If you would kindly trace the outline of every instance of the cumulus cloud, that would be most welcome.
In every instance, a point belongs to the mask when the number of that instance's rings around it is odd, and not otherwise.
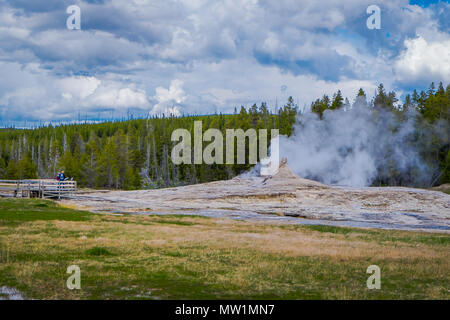
[[[183,87],[183,81],[176,79],[171,81],[169,89],[162,87],[156,87],[156,95],[153,97],[157,100],[157,104],[154,105],[151,111],[151,115],[158,115],[163,114],[168,115],[181,116],[181,110],[179,105],[186,100],[186,96]]]
[[[126,83],[118,79],[114,79],[80,76],[59,77],[41,69],[41,66],[33,64],[23,67],[15,63],[0,63],[1,69],[10,74],[8,79],[4,78],[0,79],[0,119],[18,120],[22,119],[35,120],[66,120],[75,118],[79,113],[86,114],[97,114],[102,111],[137,109],[148,110],[150,106],[145,90],[137,88],[134,83]]]
[[[100,106],[114,108],[116,109],[121,108],[144,108],[149,107],[149,105],[145,91],[141,90],[137,90],[129,87],[125,88],[117,88],[116,86],[110,87],[111,86],[106,86],[99,89],[97,94],[92,97],[88,102],[93,106]]]
[[[266,100],[272,108],[278,100],[280,106],[290,94],[303,106],[325,93],[330,95],[340,88],[350,99],[361,86],[370,94],[381,81],[387,89],[402,89],[414,84],[440,80],[448,81],[448,55],[436,53],[448,52],[448,5],[442,3],[425,7],[410,5],[407,0],[379,1],[382,17],[382,30],[368,30],[366,26],[366,8],[373,0],[349,0],[343,1],[247,0],[211,1],[173,0],[131,1],[43,0],[25,1],[0,0],[0,65],[3,73],[8,74],[8,80],[0,80],[0,115],[4,121],[20,118],[48,120],[73,117],[73,112],[114,112],[117,116],[131,108],[146,114],[166,114],[232,112],[235,107]],[[82,30],[66,30],[66,7],[75,3],[82,9]],[[284,84],[288,89],[279,91]]]
[[[80,99],[84,99],[93,94],[98,87],[101,83],[101,81],[94,77],[84,77],[80,76],[76,77],[65,78],[60,80],[60,86],[63,96],[67,99],[71,100],[74,96]]]
[[[113,109],[118,110],[131,108],[144,109],[150,106],[145,90],[135,88],[135,85],[131,84],[127,86],[121,82],[108,80],[101,80],[94,77],[88,77],[79,76],[75,77],[64,78],[58,81],[60,85],[61,95],[72,105],[80,111],[86,110],[93,111],[98,108],[101,109]]]
[[[414,39],[409,39],[405,40],[405,45],[406,49],[402,52],[395,64],[397,74],[400,81],[405,82],[410,82],[415,83],[419,81],[424,82],[437,81],[450,82],[450,36],[440,41],[428,41],[421,36]]]

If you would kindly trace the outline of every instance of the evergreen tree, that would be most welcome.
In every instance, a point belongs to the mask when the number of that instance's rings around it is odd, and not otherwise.
[[[17,165],[14,160],[10,160],[6,169],[6,179],[20,179],[20,176]]]
[[[5,179],[6,177],[6,171],[7,167],[5,159],[2,157],[0,157],[0,179]]]
[[[292,97],[289,97],[288,100],[287,104],[281,109],[280,109],[278,114],[279,116],[279,126],[280,134],[286,135],[289,136],[292,134],[293,130],[293,126],[295,122],[297,113],[298,111],[298,107],[294,102]]]
[[[331,110],[340,109],[343,105],[344,104],[343,102],[344,100],[342,94],[340,90],[339,89],[337,93],[333,95],[333,99],[330,108]]]
[[[360,88],[357,95],[355,99],[354,106],[359,107],[366,107],[368,106],[367,102],[367,98],[365,93],[363,89],[361,88]]]
[[[328,96],[326,95],[325,95],[321,98],[323,99],[318,99],[314,102],[312,103],[311,108],[312,112],[313,112],[318,114],[320,119],[322,119],[324,111],[328,109],[330,109],[330,100]]]
[[[18,162],[17,166],[17,170],[18,178],[21,179],[36,179],[37,177],[37,170],[36,166],[33,162],[32,160],[31,153],[28,153],[25,157]]]
[[[396,97],[395,92],[390,92],[386,94],[383,84],[380,84],[378,87],[377,92],[374,98],[373,105],[377,108],[386,109],[391,110],[391,111],[395,109],[395,104],[398,100]]]

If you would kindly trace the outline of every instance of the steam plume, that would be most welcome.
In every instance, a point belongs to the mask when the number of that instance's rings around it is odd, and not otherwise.
[[[425,133],[418,134],[417,118],[414,111],[405,112],[402,116],[407,118],[401,121],[397,120],[399,116],[390,111],[386,111],[382,108],[374,108],[359,104],[355,104],[350,110],[326,110],[321,121],[315,113],[307,113],[300,116],[293,135],[289,138],[284,136],[280,137],[280,155],[287,158],[290,168],[300,176],[329,184],[360,187],[376,184],[375,180],[385,176],[389,179],[397,179],[389,184],[417,185],[426,186],[430,185],[435,167],[431,164],[426,164],[421,158],[418,147],[422,139],[429,139]]]

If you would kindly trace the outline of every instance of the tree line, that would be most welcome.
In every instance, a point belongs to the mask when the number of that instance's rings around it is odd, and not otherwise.
[[[255,104],[248,109],[242,107],[232,115],[219,114],[203,116],[165,117],[156,117],[123,121],[114,121],[95,124],[82,124],[54,126],[48,126],[30,130],[26,129],[0,129],[0,179],[17,179],[54,178],[59,170],[65,170],[66,176],[73,177],[81,186],[95,188],[108,188],[132,190],[142,188],[155,188],[197,183],[231,178],[251,168],[249,164],[221,165],[217,164],[174,165],[171,160],[171,151],[176,142],[171,142],[171,135],[174,130],[180,128],[188,129],[192,133],[194,121],[202,121],[202,131],[215,127],[225,133],[225,129],[267,129],[270,135],[270,129],[279,128],[281,134],[291,134],[298,109],[291,98],[286,105],[275,114],[270,112],[266,103],[262,103],[259,107]]]
[[[217,128],[225,134],[225,129],[269,129],[279,129],[280,134],[290,136],[294,131],[296,119],[302,115],[291,96],[284,106],[272,113],[264,101],[260,106],[255,104],[249,108],[242,107],[231,114],[218,114],[202,116],[164,117],[155,117],[122,121],[112,121],[95,124],[87,123],[55,126],[49,125],[34,129],[19,129],[9,128],[0,130],[0,179],[17,179],[54,178],[59,170],[65,170],[67,176],[73,177],[82,187],[123,189],[130,190],[144,188],[156,188],[206,182],[231,178],[250,169],[250,164],[216,164],[174,165],[169,154],[176,143],[171,141],[171,135],[174,129],[183,128],[193,131],[194,121],[202,121],[202,129]],[[438,123],[448,131],[450,127],[449,111],[450,105],[450,84],[445,88],[441,82],[436,89],[433,83],[428,90],[406,96],[404,103],[400,107],[395,92],[386,92],[381,83],[372,101],[366,101],[366,93],[361,88],[355,98],[355,102],[373,110],[382,109],[393,113],[401,122],[411,110],[417,111],[417,135],[420,136],[422,127],[434,128]],[[437,163],[439,170],[434,180],[434,184],[450,182],[450,158],[448,137],[434,136],[431,129],[431,138],[425,141],[418,138],[415,142],[420,144],[421,155],[424,162]],[[350,103],[339,90],[331,98],[325,95],[311,104],[311,111],[322,117],[325,111],[350,108]],[[408,185],[408,180],[396,178],[394,169],[390,172],[380,173],[379,179],[374,183],[378,185]]]

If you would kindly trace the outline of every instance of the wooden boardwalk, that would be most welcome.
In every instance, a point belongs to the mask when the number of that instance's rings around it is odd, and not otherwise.
[[[77,181],[61,181],[46,179],[42,179],[40,180],[0,180],[0,194],[2,191],[4,196],[6,194],[10,196],[26,198],[48,198],[59,199],[72,196],[77,192]]]

